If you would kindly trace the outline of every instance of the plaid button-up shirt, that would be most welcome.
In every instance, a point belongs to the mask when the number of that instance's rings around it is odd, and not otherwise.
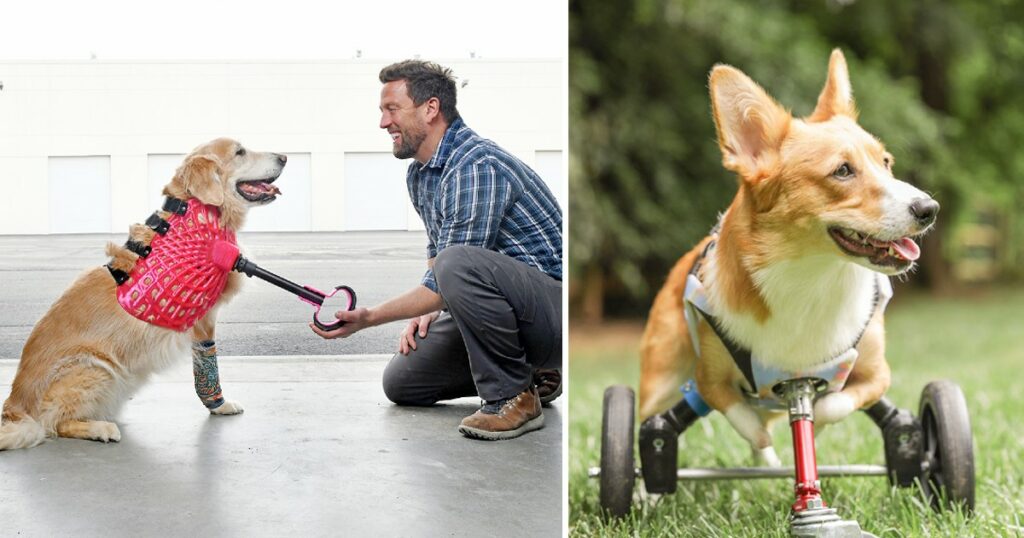
[[[558,281],[562,279],[562,215],[554,196],[540,177],[524,163],[491,141],[480,137],[459,118],[448,127],[433,157],[424,166],[414,161],[407,171],[407,185],[412,203],[425,224],[428,237],[427,256],[433,258],[446,247],[454,245],[478,246],[501,253],[535,267]],[[428,269],[421,283],[434,292],[438,291],[433,271]]]

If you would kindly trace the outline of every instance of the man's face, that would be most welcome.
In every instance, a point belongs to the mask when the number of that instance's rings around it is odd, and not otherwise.
[[[382,113],[380,127],[387,130],[393,141],[393,153],[396,158],[403,159],[414,157],[426,137],[426,123],[421,114],[422,106],[416,106],[408,93],[405,80],[399,80],[386,83],[382,87],[380,109]]]

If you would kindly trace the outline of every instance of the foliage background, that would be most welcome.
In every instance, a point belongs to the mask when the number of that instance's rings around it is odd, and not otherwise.
[[[573,315],[595,321],[608,314],[627,316],[643,314],[673,262],[704,235],[735,193],[735,177],[721,167],[707,90],[707,75],[715,63],[728,63],[742,69],[797,116],[809,114],[824,82],[830,49],[838,46],[846,53],[862,126],[884,141],[896,158],[896,175],[930,192],[943,204],[937,229],[925,238],[920,270],[911,282],[938,292],[956,289],[968,282],[1016,281],[1022,279],[1024,223],[1024,152],[1018,151],[1024,136],[1024,3],[1018,1],[924,0],[893,2],[862,0],[612,0],[599,2],[571,1],[570,6],[570,298]]]

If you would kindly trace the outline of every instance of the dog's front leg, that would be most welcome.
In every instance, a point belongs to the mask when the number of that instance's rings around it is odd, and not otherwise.
[[[212,310],[193,327],[192,340],[193,371],[196,394],[204,405],[209,409],[211,414],[220,415],[231,415],[243,412],[243,407],[237,402],[224,399],[220,383],[217,353],[214,337],[216,310]]]
[[[884,331],[881,314],[877,314],[869,325],[857,347],[858,357],[842,391],[822,395],[814,404],[815,426],[819,427],[837,422],[854,412],[878,401],[889,388],[891,377],[890,368],[884,356]]]
[[[739,388],[738,383],[742,376],[735,364],[722,344],[702,322],[700,329],[701,357],[697,363],[695,374],[699,392],[709,406],[722,413],[738,433],[749,442],[756,458],[760,455],[772,464],[777,457],[773,458],[774,451],[766,450],[771,448],[772,439],[762,417],[746,400]]]

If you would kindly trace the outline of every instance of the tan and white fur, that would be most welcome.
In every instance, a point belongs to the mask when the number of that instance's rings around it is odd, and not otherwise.
[[[932,221],[939,206],[926,194],[893,176],[893,158],[879,141],[858,125],[846,63],[839,49],[831,55],[826,83],[813,114],[803,119],[794,118],[743,72],[726,65],[715,66],[710,75],[710,95],[724,167],[739,174],[739,191],[721,218],[717,244],[703,263],[699,274],[710,304],[730,338],[750,350],[766,364],[794,371],[808,368],[842,352],[865,330],[855,349],[859,356],[843,390],[820,397],[814,407],[816,425],[833,423],[881,398],[890,385],[890,371],[885,355],[883,316],[873,308],[876,272],[894,276],[909,270],[920,251],[910,237],[923,233],[931,225],[914,212],[933,204]],[[652,305],[641,348],[640,419],[665,410],[679,400],[679,385],[692,377],[709,406],[723,414],[740,435],[750,443],[756,460],[773,465],[780,463],[771,446],[770,426],[782,414],[751,405],[743,393],[751,388],[717,336],[704,320],[699,322],[700,360],[693,349],[684,314],[683,293],[687,275],[710,238],[706,238],[676,264]]]
[[[31,447],[52,436],[119,442],[122,434],[112,420],[125,400],[153,373],[190,355],[191,342],[214,340],[217,310],[239,290],[242,276],[233,272],[217,304],[189,331],[179,332],[142,322],[125,312],[116,299],[116,285],[107,267],[99,266],[83,272],[50,308],[34,328],[24,346],[11,394],[4,404],[0,432],[0,450]],[[220,207],[222,227],[236,232],[242,225],[249,207],[270,203],[280,191],[270,185],[281,173],[287,159],[284,155],[246,151],[237,141],[221,138],[198,147],[183,161],[163,194],[185,200],[194,197],[205,203]],[[129,273],[139,256],[123,247],[110,243],[106,249],[113,267]],[[130,226],[130,239],[149,245],[155,233],[143,224]],[[210,412],[219,415],[236,414],[244,410],[238,402],[228,400]]]

